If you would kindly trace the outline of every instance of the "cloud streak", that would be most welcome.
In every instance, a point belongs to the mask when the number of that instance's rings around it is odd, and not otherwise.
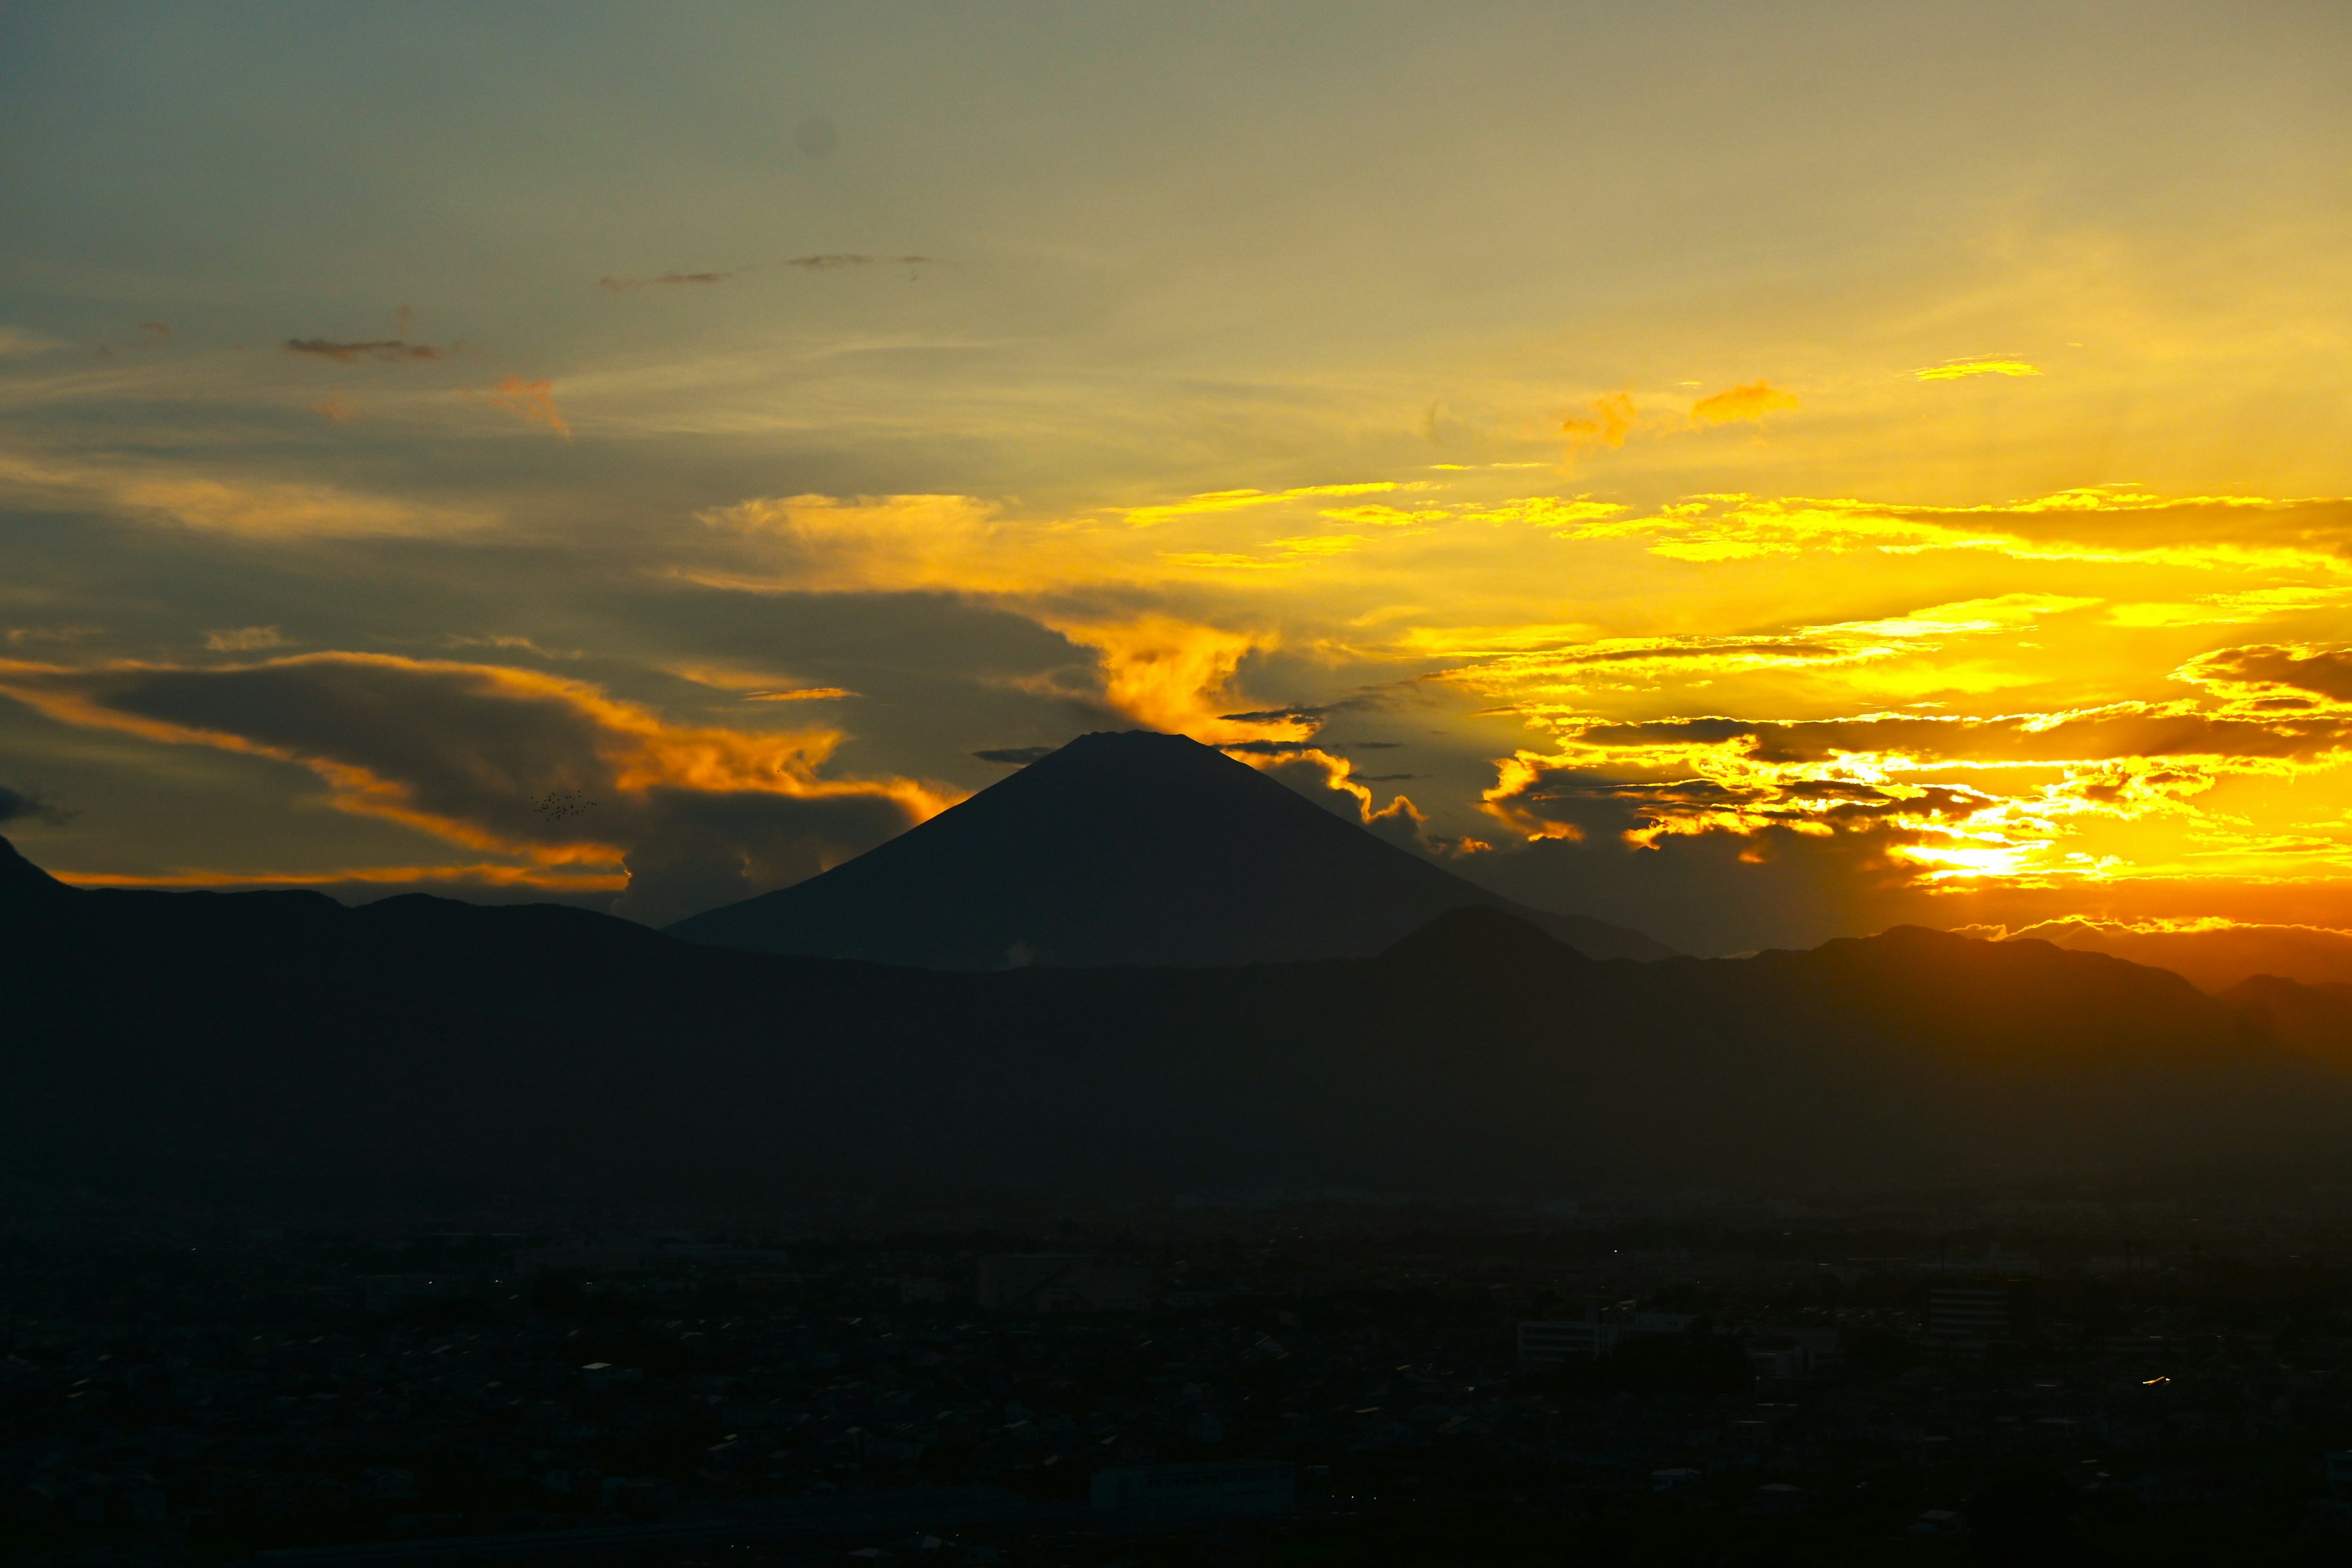
[[[292,483],[237,475],[226,477],[126,462],[101,468],[26,458],[0,450],[0,496],[26,504],[64,508],[253,539],[454,535],[483,528],[494,520],[488,512],[356,492],[320,483]]]
[[[1938,365],[1919,368],[1912,374],[1918,379],[1925,381],[1946,381],[1989,375],[2006,377],[2038,377],[2043,373],[2033,365],[2021,360],[2002,358],[1984,358],[1956,361]]]
[[[725,271],[670,272],[646,278],[624,278],[608,275],[599,279],[599,287],[609,292],[621,293],[653,287],[712,285],[727,281],[738,275],[737,270]]]
[[[829,253],[808,255],[789,258],[782,265],[809,271],[828,271],[860,268],[881,265],[923,266],[936,264],[935,258],[916,255],[889,256],[853,253]]]
[[[412,343],[402,339],[355,341],[336,341],[321,337],[306,339],[288,338],[282,345],[285,353],[300,356],[319,358],[342,363],[355,363],[363,360],[393,363],[436,362],[445,359],[446,351],[432,344]]]

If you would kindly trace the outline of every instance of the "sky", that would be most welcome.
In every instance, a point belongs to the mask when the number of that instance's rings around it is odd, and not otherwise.
[[[564,899],[656,923],[817,874],[1090,730],[1157,728],[1221,745],[1377,833],[1531,905],[1620,921],[1697,953],[1806,944],[1896,924],[2352,921],[2352,12],[2338,5],[1039,5],[882,0],[863,5],[0,7],[0,834],[72,882]]]

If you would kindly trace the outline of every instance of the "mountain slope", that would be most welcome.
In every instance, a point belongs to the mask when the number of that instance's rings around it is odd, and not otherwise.
[[[1032,963],[1062,967],[1113,964],[1216,965],[1373,954],[1448,909],[1476,905],[1512,911],[1593,957],[1662,958],[1671,951],[1642,934],[1592,920],[1529,911],[1340,819],[1256,770],[1185,737],[1137,731],[1086,735],[919,826],[809,881],[688,919],[667,929],[688,941],[751,950],[862,959],[940,969],[1000,969]]]
[[[2209,993],[2221,994],[2254,976],[2273,975],[2311,984],[2352,983],[2352,933],[2325,928],[2274,924],[2251,924],[2178,929],[2141,929],[2124,922],[2072,917],[2047,921],[2011,933],[2011,939],[2042,940],[2072,950],[2105,952],[2143,965],[2170,969]]]
[[[2220,1167],[2343,1172],[2352,1155],[2352,1075],[2343,1056],[2283,1046],[2261,1022],[2166,973],[2036,942],[1986,943],[1915,929],[1751,959],[1596,963],[1495,909],[1454,909],[1378,956],[1228,968],[1082,968],[958,973],[755,953],[682,942],[615,919],[551,906],[482,908],[415,895],[352,910],[316,895],[82,892],[0,878],[0,1176],[192,1193],[232,1186],[284,1198],[444,1191],[602,1198],[744,1198],[812,1193],[1158,1193],[1268,1187],[1542,1194],[1624,1184],[1762,1190],[2147,1176]]]
[[[2259,1024],[2281,1044],[2352,1073],[2352,984],[2335,982],[2309,984],[2275,975],[2257,974],[2220,994],[2220,1001]]]

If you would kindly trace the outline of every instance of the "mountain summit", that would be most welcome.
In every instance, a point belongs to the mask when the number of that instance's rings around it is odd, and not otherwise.
[[[674,936],[720,946],[945,969],[993,969],[1023,965],[1221,965],[1376,954],[1447,910],[1484,906],[1528,921],[1591,957],[1663,958],[1672,951],[1641,933],[1590,919],[1528,910],[1349,824],[1257,770],[1184,736],[1135,731],[1089,733],[873,851],[803,883],[696,916],[667,928]]]

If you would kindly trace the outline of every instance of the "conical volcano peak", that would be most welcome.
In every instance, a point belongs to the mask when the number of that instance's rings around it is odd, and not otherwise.
[[[1334,815],[1259,770],[1185,736],[1135,730],[1087,733],[877,849],[806,882],[679,922],[673,934],[719,945],[945,968],[994,968],[1014,963],[1206,965],[1376,954],[1447,910],[1481,905],[1528,918],[1593,956],[1663,957],[1665,948],[1622,928],[1525,910]]]
[[[1047,759],[1079,760],[1118,754],[1170,758],[1188,754],[1222,754],[1217,749],[1181,734],[1139,729],[1125,731],[1097,731],[1081,734],[1049,754]]]
[[[1024,773],[1154,773],[1174,778],[1222,777],[1237,784],[1258,771],[1234,758],[1221,748],[1178,733],[1138,730],[1093,731],[1080,735],[1025,767]]]

